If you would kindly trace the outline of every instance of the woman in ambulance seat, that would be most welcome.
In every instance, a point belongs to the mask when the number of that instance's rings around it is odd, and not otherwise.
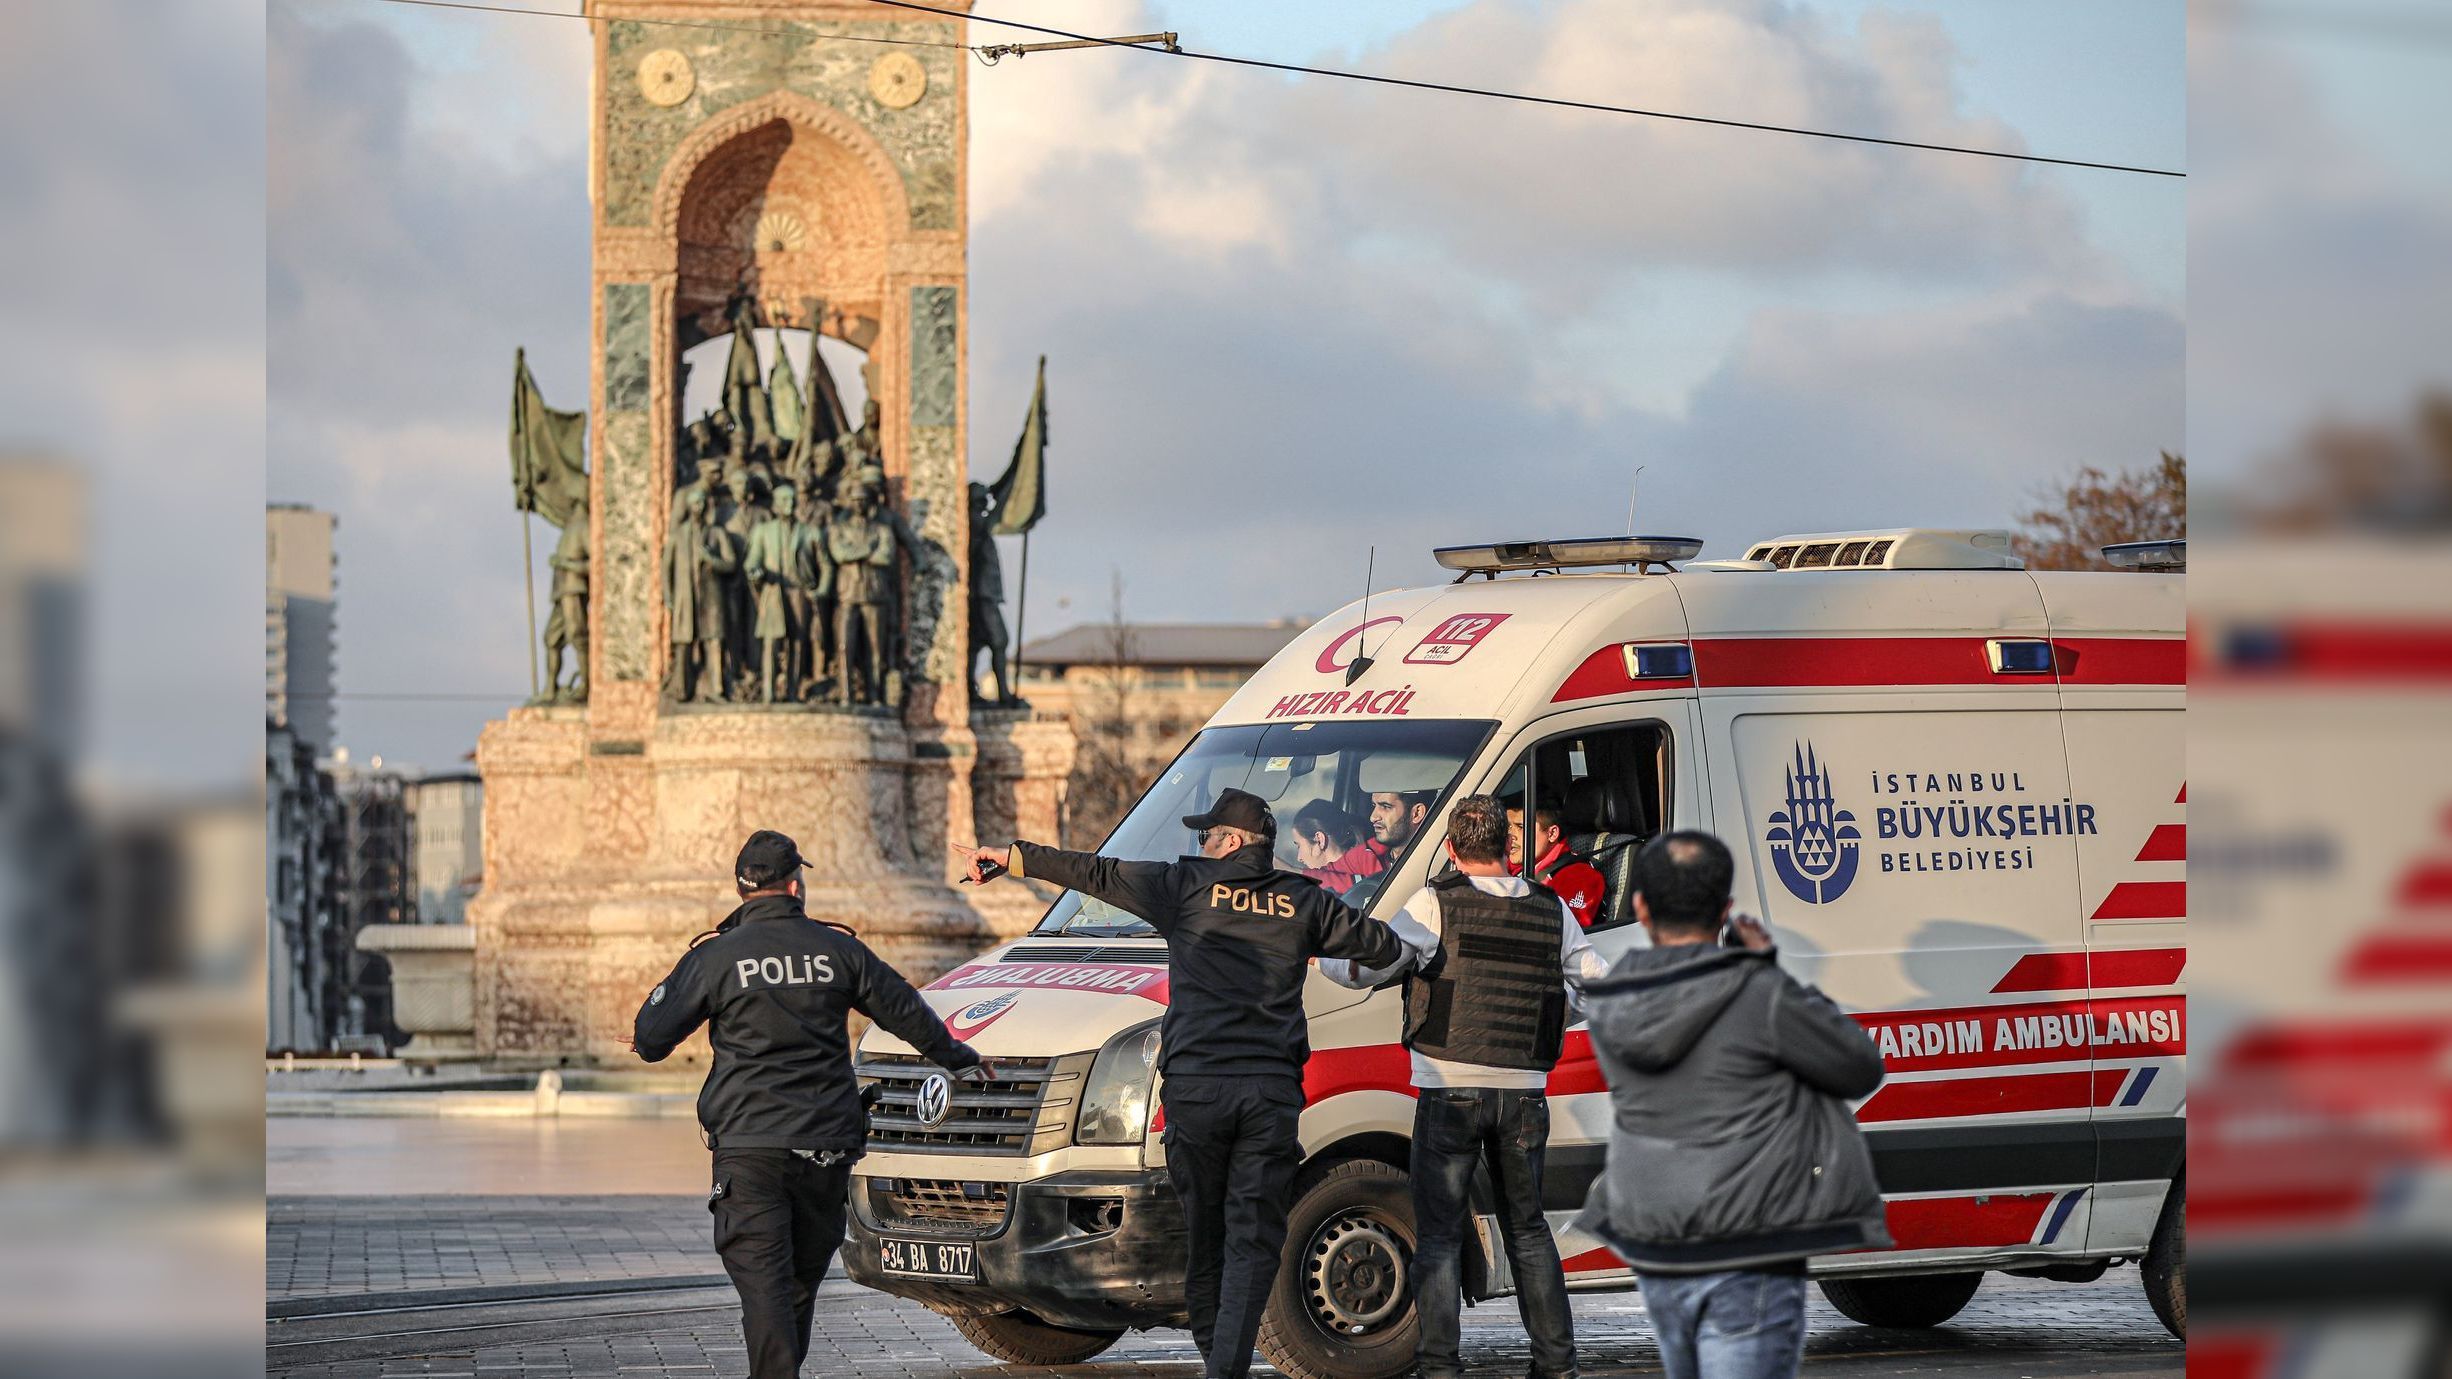
[[[1296,814],[1289,830],[1298,869],[1305,875],[1339,896],[1348,895],[1359,881],[1379,874],[1386,865],[1379,853],[1364,845],[1365,829],[1351,814],[1323,798],[1304,805]]]

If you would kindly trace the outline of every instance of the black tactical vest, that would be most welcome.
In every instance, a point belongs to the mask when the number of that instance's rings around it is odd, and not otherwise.
[[[1547,1071],[1555,1065],[1562,1047],[1566,1002],[1561,966],[1562,920],[1555,894],[1538,887],[1522,898],[1484,894],[1461,872],[1432,883],[1440,899],[1441,948],[1436,968],[1407,980],[1405,1047],[1438,1059],[1511,1069]]]

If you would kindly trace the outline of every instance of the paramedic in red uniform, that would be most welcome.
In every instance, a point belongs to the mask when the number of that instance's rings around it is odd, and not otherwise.
[[[1529,878],[1555,893],[1582,926],[1588,929],[1599,917],[1607,885],[1600,871],[1586,861],[1571,858],[1556,806],[1545,802],[1535,810],[1535,832],[1541,851]],[[1520,799],[1508,806],[1509,844],[1508,867],[1521,873],[1524,844],[1523,812]]]
[[[1339,896],[1348,895],[1358,881],[1382,874],[1387,859],[1364,844],[1368,831],[1349,813],[1326,800],[1315,800],[1298,810],[1289,830],[1301,872]]]

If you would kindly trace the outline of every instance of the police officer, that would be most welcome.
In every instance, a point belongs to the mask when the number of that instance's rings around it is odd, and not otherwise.
[[[714,1243],[741,1297],[751,1379],[784,1379],[796,1375],[808,1349],[815,1291],[843,1238],[850,1166],[863,1154],[867,1123],[851,1067],[846,1013],[856,1009],[942,1067],[975,1082],[990,1076],[978,1054],[952,1036],[909,984],[845,929],[812,920],[803,911],[802,859],[791,837],[762,829],[740,849],[734,876],[742,903],[712,934],[693,946],[648,997],[635,1020],[634,1049],[648,1063],[661,1061],[704,1022],[715,1056],[698,1101],[699,1118],[713,1154]]]
[[[1260,797],[1229,787],[1208,812],[1182,818],[1198,834],[1200,855],[1172,863],[1121,861],[1018,841],[1009,849],[970,849],[970,879],[983,882],[1007,871],[1084,893],[1152,923],[1168,944],[1171,999],[1160,1030],[1167,1167],[1187,1221],[1186,1305],[1209,1379],[1244,1379],[1283,1247],[1292,1182],[1299,1158],[1297,1123],[1304,1101],[1301,1075],[1309,1054],[1303,997],[1307,965],[1314,956],[1348,957],[1370,966],[1389,966],[1406,951],[1391,928],[1358,912],[1305,876],[1273,867],[1276,821]]]

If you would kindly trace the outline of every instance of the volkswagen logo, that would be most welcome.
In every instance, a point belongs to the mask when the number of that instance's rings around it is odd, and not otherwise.
[[[951,1080],[942,1072],[931,1072],[920,1084],[916,1099],[916,1115],[922,1126],[932,1130],[942,1125],[951,1113]]]

